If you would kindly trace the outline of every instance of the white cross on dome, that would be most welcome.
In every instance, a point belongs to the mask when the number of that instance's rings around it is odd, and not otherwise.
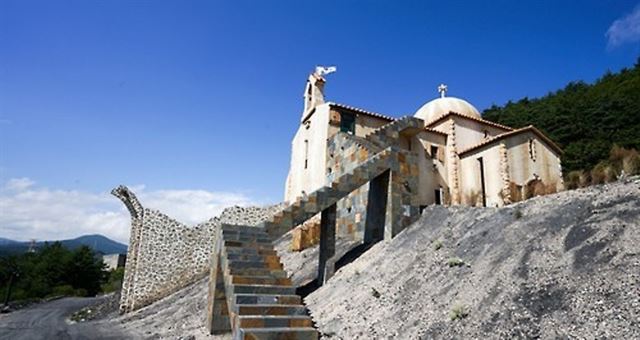
[[[440,84],[437,89],[440,94],[441,98],[444,98],[446,94],[448,87],[446,84]]]

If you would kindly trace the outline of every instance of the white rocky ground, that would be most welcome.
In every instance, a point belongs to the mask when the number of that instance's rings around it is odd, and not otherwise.
[[[207,279],[205,278],[192,285],[146,307],[121,316],[114,313],[107,319],[99,322],[118,324],[121,328],[130,333],[132,338],[149,339],[231,339],[231,335],[214,336],[208,335],[204,327],[207,298]]]
[[[421,219],[390,242],[379,243],[357,260],[340,270],[328,284],[307,297],[306,301],[320,329],[327,338],[346,339],[396,338],[401,339],[435,338],[460,339],[485,338],[587,338],[640,339],[640,183],[636,182],[610,184],[533,199],[504,208],[447,208],[435,206],[425,210]],[[463,319],[451,320],[454,309],[458,315],[469,314]],[[463,265],[450,267],[457,259],[463,260]]]
[[[597,338],[640,339],[640,183],[637,179],[531,199],[505,208],[431,207],[425,210],[420,220],[391,241],[379,243],[355,261],[339,270],[329,282],[305,299],[323,336],[330,339],[507,338]],[[203,327],[206,304],[206,279],[155,303],[125,316],[114,315],[97,322],[101,325],[118,324],[137,338],[230,338],[207,336]],[[286,253],[286,236],[278,246],[288,269],[298,271],[297,280],[302,283],[310,274],[317,260],[314,248],[298,253]],[[452,314],[462,317],[452,321]]]

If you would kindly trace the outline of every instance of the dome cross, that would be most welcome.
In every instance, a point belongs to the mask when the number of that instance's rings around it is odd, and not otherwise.
[[[443,98],[444,98],[448,89],[448,86],[445,84],[440,84],[437,89],[440,94],[440,97]]]

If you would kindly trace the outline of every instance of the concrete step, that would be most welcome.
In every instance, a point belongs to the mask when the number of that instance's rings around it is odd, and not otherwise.
[[[279,256],[275,255],[270,255],[248,254],[236,253],[234,254],[226,254],[226,258],[231,261],[255,261],[270,262],[268,263],[276,262],[280,262]]]
[[[230,281],[234,284],[248,284],[279,285],[283,285],[285,286],[293,284],[289,278],[277,278],[270,276],[244,276],[232,275]]]
[[[281,328],[240,328],[234,339],[269,340],[316,340],[319,338],[318,333],[315,329],[310,327],[292,328],[287,328],[283,327]]]
[[[235,323],[237,327],[244,328],[283,328],[285,327],[290,328],[309,327],[313,327],[313,322],[309,316],[303,315],[261,315],[251,316],[239,315],[235,317]]]
[[[234,234],[230,235],[224,234],[226,235],[223,235],[224,240],[232,241],[247,242],[251,242],[249,243],[256,242],[260,243],[271,244],[273,240],[269,237],[265,235],[254,235]]]
[[[228,235],[235,235],[239,234],[246,235],[265,235],[265,231],[262,228],[258,227],[247,227],[249,228],[241,229],[224,229],[222,230],[223,234]]]
[[[307,315],[307,310],[305,306],[296,304],[292,305],[277,305],[271,304],[267,305],[255,304],[251,304],[247,305],[244,304],[240,305],[235,305],[235,310],[236,314],[241,315]]]
[[[241,230],[227,229],[223,229],[222,231],[224,235],[246,235],[265,236],[266,232],[261,228],[257,227],[251,227],[251,229]]]
[[[234,294],[267,294],[290,295],[294,295],[296,292],[296,288],[292,286],[265,285],[253,284],[246,285],[244,284],[233,284],[231,287],[231,292]]]
[[[282,270],[283,268],[282,264],[278,262],[273,262],[251,261],[229,260],[227,262],[227,267],[231,269],[255,268],[259,269],[260,268],[264,268],[274,270]]]
[[[273,244],[270,242],[246,242],[229,240],[225,240],[224,243],[225,247],[251,248],[253,249],[264,250],[273,250]]]
[[[272,270],[268,268],[226,268],[225,275],[242,276],[268,276],[276,278],[288,278],[287,272],[281,269]]]
[[[234,294],[234,303],[238,305],[249,304],[263,305],[272,304],[288,305],[297,304],[301,304],[301,297],[297,295],[290,295],[268,294]]]
[[[226,247],[225,250],[227,254],[237,254],[254,255],[273,256],[277,256],[277,252],[275,250],[271,249],[267,250],[268,249],[243,248],[237,247]]]

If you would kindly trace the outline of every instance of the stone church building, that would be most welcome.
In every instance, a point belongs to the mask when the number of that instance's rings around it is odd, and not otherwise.
[[[561,149],[539,130],[532,126],[516,129],[483,119],[478,110],[465,100],[446,95],[447,86],[441,85],[438,89],[440,96],[421,106],[412,117],[419,119],[419,127],[396,135],[398,146],[412,154],[418,170],[411,175],[417,184],[417,192],[412,192],[420,209],[430,204],[461,205],[499,207],[537,195],[563,190],[563,183],[560,159]],[[324,88],[326,81],[321,70],[309,75],[304,95],[304,108],[298,129],[292,142],[291,162],[285,189],[285,201],[291,202],[326,185],[332,178],[333,168],[340,165],[339,150],[333,150],[329,141],[338,134],[349,134],[365,143],[368,136],[378,129],[397,120],[393,117],[342,104],[325,101]],[[364,220],[364,211],[357,210],[366,203],[368,183],[338,203],[338,228],[361,229],[356,225]]]

